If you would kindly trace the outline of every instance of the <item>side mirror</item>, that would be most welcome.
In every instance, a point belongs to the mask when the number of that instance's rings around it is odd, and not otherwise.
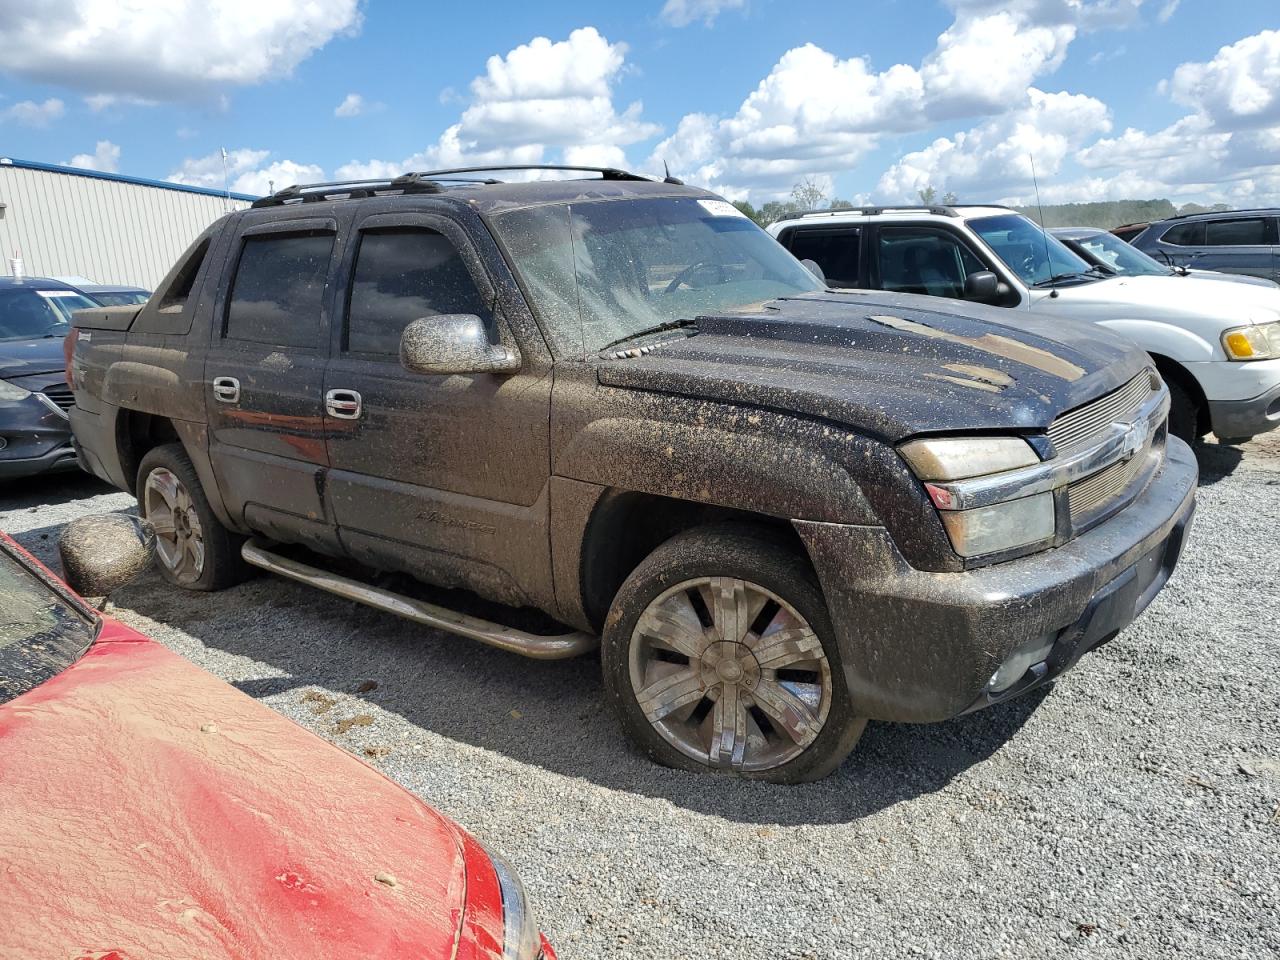
[[[822,268],[815,260],[805,258],[799,262],[805,267],[821,281],[825,283],[826,279],[825,274]]]
[[[510,372],[518,370],[521,362],[518,353],[504,346],[492,344],[480,316],[466,314],[443,314],[414,320],[403,331],[400,346],[400,363],[409,371],[426,374],[462,374]]]
[[[136,517],[120,514],[106,514],[80,518],[67,524],[59,536],[58,545],[65,582],[77,593],[86,598],[104,598],[134,580],[151,564],[155,551],[155,533],[149,523]]]
[[[963,291],[964,299],[980,302],[990,302],[996,299],[1000,293],[1000,282],[998,277],[993,271],[977,271],[966,276]]]

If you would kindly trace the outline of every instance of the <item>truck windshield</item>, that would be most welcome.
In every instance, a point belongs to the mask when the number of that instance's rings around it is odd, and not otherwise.
[[[823,284],[765,232],[725,201],[710,198],[678,197],[595,201],[524,208],[492,216],[492,222],[558,352],[584,355],[643,332],[695,319],[698,315],[744,309],[777,298],[824,289]]]
[[[47,337],[63,337],[69,329],[72,311],[98,307],[97,303],[73,291],[61,290],[11,289],[0,292],[0,340],[37,339]]]
[[[1047,285],[1051,281],[1088,281],[1102,278],[1095,268],[1031,220],[1019,214],[1008,214],[973,219],[967,223],[1022,281],[1031,287]]]
[[[1175,272],[1168,266],[1161,263],[1111,233],[1101,231],[1095,234],[1076,238],[1074,242],[1079,245],[1087,256],[1122,275],[1168,276]]]
[[[63,670],[81,656],[93,641],[95,626],[29,570],[7,544],[0,542],[0,705],[37,686]]]

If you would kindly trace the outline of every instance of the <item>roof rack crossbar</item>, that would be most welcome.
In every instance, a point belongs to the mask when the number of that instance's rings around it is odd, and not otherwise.
[[[602,179],[620,181],[644,181],[650,178],[612,167],[603,167],[572,165],[538,164],[515,164],[513,165],[485,165],[444,169],[422,172],[421,177],[439,177],[457,174],[511,171],[525,171],[540,170],[596,173],[600,174]]]

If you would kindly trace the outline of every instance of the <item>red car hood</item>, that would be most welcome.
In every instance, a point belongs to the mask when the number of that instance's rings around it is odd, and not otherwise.
[[[448,820],[369,767],[141,635],[108,620],[100,638],[82,659],[44,684],[0,707],[0,913],[0,956],[7,958],[178,960],[321,958],[450,958],[458,946],[466,883],[464,848],[475,844]]]

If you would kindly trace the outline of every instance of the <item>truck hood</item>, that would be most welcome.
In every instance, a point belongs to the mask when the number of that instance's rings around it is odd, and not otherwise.
[[[449,821],[371,768],[129,628],[105,620],[102,634],[85,656],[58,675],[1,707],[0,853],[9,882],[0,881],[7,923],[0,925],[0,955],[7,957],[198,957],[207,960],[263,960],[290,957],[448,958],[455,949],[466,887],[462,835]]]
[[[62,338],[39,338],[27,340],[0,341],[0,379],[8,379],[63,371],[65,367]]]
[[[1035,302],[1033,309],[1048,314],[1070,314],[1077,309],[1090,320],[1125,319],[1149,319],[1167,322],[1184,318],[1199,321],[1212,320],[1222,328],[1280,320],[1280,286],[1230,282],[1193,276],[1119,276],[1091,283],[1060,287],[1056,297],[1043,296]]]
[[[768,302],[757,309],[699,318],[697,335],[664,343],[646,355],[601,361],[597,375],[602,384],[768,408],[834,421],[892,443],[917,434],[988,430],[1041,431],[1059,414],[1125,383],[1150,363],[1144,351],[1093,325],[929,297],[858,291],[831,291]]]

